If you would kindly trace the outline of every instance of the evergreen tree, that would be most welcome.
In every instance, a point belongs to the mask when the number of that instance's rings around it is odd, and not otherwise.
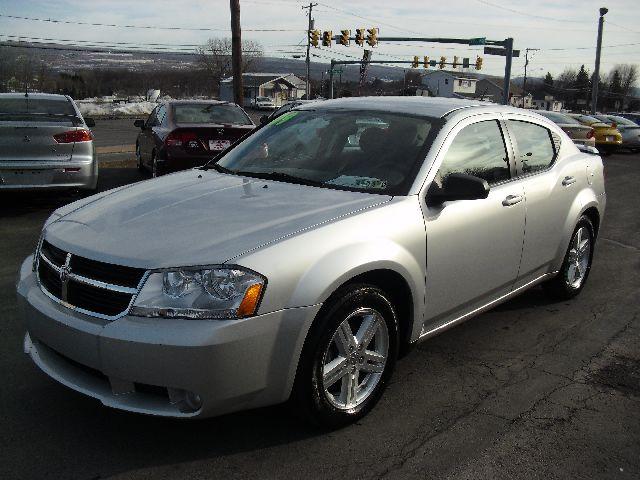
[[[547,86],[552,87],[554,83],[554,80],[550,72],[547,72],[546,77],[545,75],[544,82],[545,86]]]

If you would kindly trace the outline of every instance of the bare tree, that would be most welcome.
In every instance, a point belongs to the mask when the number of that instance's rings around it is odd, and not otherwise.
[[[621,89],[623,95],[627,95],[631,94],[631,90],[635,87],[638,80],[638,68],[637,64],[619,64],[614,67],[613,71],[618,71],[620,76]]]
[[[207,43],[198,49],[199,61],[202,66],[208,73],[213,82],[215,87],[221,79],[231,75],[231,57],[232,43],[230,38],[210,38]],[[251,70],[263,55],[263,46],[258,42],[250,40],[242,40],[242,71],[245,72]]]

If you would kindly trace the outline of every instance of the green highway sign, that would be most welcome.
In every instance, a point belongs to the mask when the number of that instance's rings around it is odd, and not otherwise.
[[[477,45],[485,45],[486,41],[486,37],[480,37],[478,38],[473,38],[469,39],[469,44],[470,46]]]

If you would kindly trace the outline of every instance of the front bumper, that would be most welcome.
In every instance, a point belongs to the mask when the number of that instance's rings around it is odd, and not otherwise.
[[[320,306],[292,308],[240,320],[208,321],[148,318],[125,316],[110,322],[76,312],[52,301],[42,292],[32,271],[30,257],[22,264],[18,286],[18,308],[26,322],[25,351],[44,372],[66,386],[97,399],[107,406],[130,411],[170,417],[204,417],[279,403],[289,398],[295,376],[298,360],[307,331]],[[196,394],[202,402],[197,408],[185,405],[186,394]]]

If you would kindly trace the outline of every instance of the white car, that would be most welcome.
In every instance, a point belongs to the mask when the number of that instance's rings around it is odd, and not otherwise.
[[[274,102],[270,97],[259,96],[253,99],[250,106],[256,109],[273,110],[277,109]]]

